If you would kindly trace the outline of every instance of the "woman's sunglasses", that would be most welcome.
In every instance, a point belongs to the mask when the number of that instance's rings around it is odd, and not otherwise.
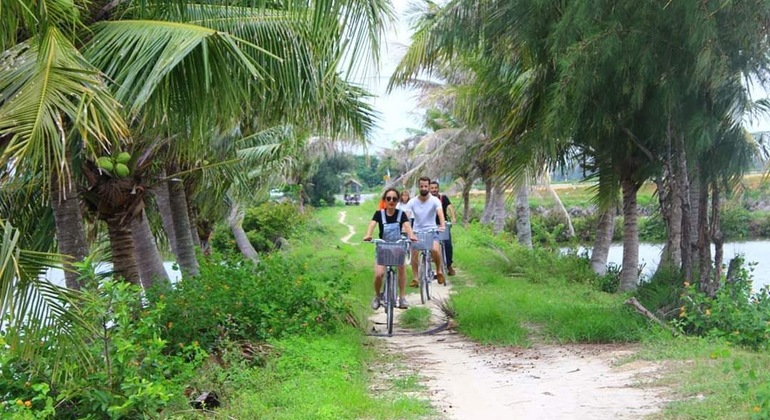
[[[394,202],[398,201],[399,198],[398,197],[388,196],[384,198],[386,199],[385,200],[389,202]]]

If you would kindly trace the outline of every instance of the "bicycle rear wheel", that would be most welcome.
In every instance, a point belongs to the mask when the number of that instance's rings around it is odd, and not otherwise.
[[[448,274],[448,270],[446,254],[445,242],[444,241],[440,241],[440,247],[442,262],[442,267],[444,275],[444,281],[443,285],[446,286],[447,282]]]
[[[419,282],[421,298],[422,303],[425,304],[430,299],[430,283],[432,275],[430,267],[430,260],[427,253],[431,251],[425,251],[421,253],[420,264],[420,277],[419,275],[420,282]]]
[[[389,268],[387,272],[385,288],[385,301],[386,320],[388,335],[392,335],[395,312],[396,301],[395,282],[395,272]]]

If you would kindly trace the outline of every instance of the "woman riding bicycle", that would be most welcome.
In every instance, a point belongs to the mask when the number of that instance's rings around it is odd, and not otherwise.
[[[408,217],[404,211],[396,209],[396,205],[399,200],[400,194],[395,188],[389,188],[383,194],[382,199],[385,203],[385,209],[377,210],[374,214],[367,228],[363,241],[370,241],[375,226],[379,226],[379,238],[388,241],[397,241],[401,238],[402,232],[406,234],[409,239],[413,241],[417,240],[413,233]],[[380,307],[381,297],[382,280],[385,272],[385,266],[375,264],[374,286],[375,292],[375,296],[372,302],[372,308],[376,310]],[[398,307],[405,310],[408,306],[405,297],[406,274],[404,264],[397,267],[398,275],[399,300]]]

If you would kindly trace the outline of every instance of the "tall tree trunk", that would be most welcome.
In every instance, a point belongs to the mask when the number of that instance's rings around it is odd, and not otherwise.
[[[679,181],[681,185],[682,223],[682,271],[685,281],[693,282],[693,272],[699,268],[696,267],[697,253],[699,209],[697,205],[701,187],[700,174],[698,165],[693,165],[692,177],[686,168],[679,168]],[[684,165],[686,165],[686,159],[680,157],[680,161],[684,161]]]
[[[682,252],[685,247],[683,242],[682,227],[682,195],[680,177],[677,169],[679,156],[674,154],[672,132],[669,128],[669,146],[663,166],[663,174],[661,178],[656,179],[661,214],[666,228],[666,243],[658,266],[658,270],[668,267],[680,270],[682,266]]]
[[[113,268],[115,275],[121,277],[125,281],[141,286],[139,271],[134,252],[134,243],[132,233],[127,220],[124,220],[125,213],[116,213],[107,218],[105,221],[107,225],[111,248]]]
[[[246,233],[242,227],[243,215],[237,203],[233,203],[232,202],[228,219],[228,223],[235,238],[236,244],[243,255],[256,263],[258,263],[260,259],[258,254],[248,239]]]
[[[722,273],[722,265],[724,257],[724,241],[721,229],[721,205],[720,190],[718,184],[714,183],[712,190],[711,232],[712,239],[715,246],[714,265],[714,273],[713,282],[719,285],[721,281]]]
[[[68,182],[63,183],[61,190],[58,177],[55,173],[51,178],[50,191],[50,197],[56,228],[56,234],[59,253],[66,256],[63,265],[66,286],[71,289],[80,289],[82,285],[78,280],[78,273],[74,271],[72,263],[81,261],[88,255],[88,249],[80,206],[80,200],[74,182],[68,178]]]
[[[174,229],[174,225],[169,196],[169,189],[170,181],[164,180],[152,188],[151,190],[154,195],[164,229],[172,251],[176,256],[177,252],[176,237]]]
[[[493,209],[493,233],[498,234],[504,230],[506,220],[508,215],[506,209],[505,193],[506,189],[504,185],[498,185],[495,189],[495,205]]]
[[[607,264],[608,256],[611,245],[614,232],[615,216],[615,207],[602,210],[599,216],[596,236],[592,250],[590,262],[592,270],[599,275],[604,275],[607,270]]]
[[[713,298],[718,288],[718,284],[712,281],[711,239],[710,234],[710,228],[708,218],[709,194],[709,185],[701,182],[701,189],[698,204],[699,213],[698,226],[698,278],[700,290]]]
[[[623,198],[624,229],[623,242],[623,265],[620,276],[620,282],[618,291],[623,292],[635,290],[638,286],[639,244],[637,215],[638,217],[637,200],[638,184],[628,178],[624,178],[621,183]]]
[[[146,289],[151,287],[157,282],[171,283],[169,277],[166,271],[147,218],[145,212],[142,212],[141,217],[133,219],[131,223],[131,230],[134,242],[134,248],[136,261],[142,261],[138,266],[142,287]]]
[[[199,275],[199,266],[196,258],[193,240],[191,234],[191,230],[183,184],[181,181],[171,181],[169,184],[169,192],[170,204],[174,225],[174,230],[177,243],[177,261],[183,274],[195,276]]]
[[[191,234],[194,246],[201,248],[201,241],[200,237],[198,233],[198,229],[197,210],[192,201],[192,185],[186,185],[185,190],[185,196],[187,204],[188,213],[188,217],[190,224],[191,230]]]
[[[470,193],[472,186],[473,182],[468,179],[466,179],[462,189],[463,209],[463,221],[462,219],[463,226],[468,226],[470,219]]]
[[[494,184],[488,179],[484,181],[485,189],[485,197],[484,208],[481,215],[480,220],[480,224],[489,224],[492,219],[493,215],[493,209],[495,205],[495,191]]]
[[[529,186],[526,178],[519,187],[516,194],[515,201],[517,239],[519,244],[530,249],[532,248],[532,242],[531,219],[529,204]]]

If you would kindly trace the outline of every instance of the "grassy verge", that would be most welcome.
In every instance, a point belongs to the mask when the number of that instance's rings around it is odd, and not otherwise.
[[[668,419],[695,419],[712,418],[729,419],[770,418],[770,373],[764,368],[770,361],[770,355],[743,349],[722,340],[676,337],[649,322],[622,303],[628,296],[604,293],[597,290],[598,280],[590,271],[586,261],[573,256],[556,256],[545,251],[521,249],[504,238],[492,238],[485,229],[475,226],[454,231],[456,261],[461,274],[454,278],[453,284],[458,292],[453,298],[453,306],[457,314],[458,329],[472,339],[486,344],[530,346],[535,340],[554,343],[596,343],[629,342],[639,343],[642,349],[635,357],[661,364],[660,378],[653,384],[670,388],[672,403],[653,418]]]
[[[371,215],[367,206],[344,206],[318,210],[306,233],[293,243],[292,253],[302,257],[311,257],[316,264],[331,264],[342,272],[352,273],[351,290],[345,298],[349,300],[353,324],[331,334],[295,336],[271,342],[275,352],[268,360],[265,367],[245,369],[236,373],[233,369],[207,374],[224,378],[222,386],[230,390],[229,405],[217,411],[222,415],[237,418],[296,419],[418,418],[432,415],[432,409],[427,401],[409,393],[420,389],[418,377],[408,374],[399,375],[390,372],[397,369],[372,368],[381,365],[392,367],[396,361],[384,359],[378,341],[365,336],[363,329],[370,311],[369,304],[372,294],[372,247],[359,241]],[[338,222],[342,211],[346,212],[345,223],[353,225],[356,231],[349,244],[339,241],[349,234],[348,228]],[[375,383],[379,384],[374,392],[371,385]]]

